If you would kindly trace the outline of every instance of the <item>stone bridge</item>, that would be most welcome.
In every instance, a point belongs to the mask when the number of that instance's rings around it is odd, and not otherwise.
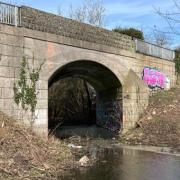
[[[143,82],[142,77],[143,71],[145,67],[152,68],[157,68],[169,78],[171,88],[175,83],[175,66],[173,61],[138,53],[136,47],[135,41],[131,37],[88,25],[80,23],[76,21],[51,14],[27,7],[23,6],[18,9],[21,11],[19,19],[19,25],[15,26],[11,26],[7,24],[0,23],[0,110],[15,119],[22,120],[28,124],[28,120],[30,116],[29,112],[24,113],[14,102],[13,95],[14,97],[13,87],[15,82],[19,76],[21,61],[24,56],[28,58],[29,64],[34,67],[38,67],[45,59],[45,62],[40,73],[40,79],[38,83],[38,101],[36,111],[36,119],[34,125],[34,130],[40,134],[48,135],[48,89],[52,84],[60,79],[67,77],[76,77],[85,79],[94,87],[97,93],[96,111],[97,121],[108,128],[112,128],[115,126],[120,126],[120,130],[127,130],[134,127],[148,105],[149,89],[147,85]]]

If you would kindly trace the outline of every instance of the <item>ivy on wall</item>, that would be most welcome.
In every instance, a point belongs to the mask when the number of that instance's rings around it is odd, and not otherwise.
[[[38,93],[37,88],[37,83],[39,80],[39,75],[41,70],[44,63],[44,62],[39,65],[39,67],[35,68],[34,69],[34,65],[31,69],[29,66],[28,58],[24,57],[22,59],[19,77],[17,81],[17,82],[14,83],[14,89],[13,87],[14,93],[14,99],[15,103],[19,106],[21,106],[22,109],[26,111],[30,111],[32,115],[32,117],[30,121],[31,126],[33,125],[35,118],[35,111],[37,103],[37,97]],[[34,59],[33,57],[33,61],[34,63]]]

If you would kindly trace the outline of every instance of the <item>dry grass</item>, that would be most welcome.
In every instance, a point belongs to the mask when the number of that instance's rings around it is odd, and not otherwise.
[[[11,122],[15,122],[7,117],[1,114],[0,123],[0,179],[43,179],[57,179],[58,174],[73,164],[73,157],[70,151],[67,147],[67,145],[60,141],[52,138],[47,141],[35,136],[31,131],[26,128]]]
[[[172,147],[178,150],[180,150],[180,86],[176,86],[178,87],[174,88],[169,91],[162,91],[155,94],[150,98],[150,104],[145,114],[142,119],[137,123],[139,127],[129,132],[120,139],[126,143],[135,144],[141,144],[159,146],[167,146]]]

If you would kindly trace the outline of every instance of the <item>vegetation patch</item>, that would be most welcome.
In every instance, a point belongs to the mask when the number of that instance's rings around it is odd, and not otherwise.
[[[34,68],[34,57],[33,60],[33,66],[31,69],[29,66],[28,59],[25,57],[23,57],[21,64],[19,79],[14,85],[14,89],[13,87],[14,93],[14,100],[16,104],[26,111],[30,110],[32,117],[30,121],[31,128],[35,120],[35,110],[37,103],[37,93],[38,95],[37,88],[37,83],[39,79],[39,75],[43,64],[44,64],[44,62],[37,67],[38,68]]]
[[[70,150],[64,142],[51,138],[48,140],[44,140],[38,137],[32,133],[32,131],[22,126],[17,123],[13,119],[8,117],[2,113],[0,113],[0,173],[0,179],[43,179],[55,179],[62,173],[67,169],[73,166],[74,162],[74,157]]]
[[[173,150],[178,151],[180,152],[180,118],[179,120],[180,114],[180,88],[178,85],[177,87],[172,89],[169,91],[162,91],[155,94],[150,97],[150,103],[148,108],[144,115],[137,124],[137,128],[134,129],[128,132],[121,137],[121,141],[127,144],[131,144],[136,145],[141,144],[146,145],[161,146],[172,147]]]

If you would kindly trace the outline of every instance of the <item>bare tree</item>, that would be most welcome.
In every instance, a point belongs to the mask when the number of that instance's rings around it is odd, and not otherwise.
[[[85,4],[82,5],[76,8],[75,9],[72,5],[72,3],[69,8],[69,15],[68,16],[72,19],[74,19],[80,22],[86,22],[87,12],[87,8]]]
[[[171,37],[171,35],[175,35],[179,37],[180,35],[180,27],[179,29],[180,21],[180,0],[172,0],[173,4],[174,4],[174,8],[172,8],[168,11],[163,12],[160,8],[155,10],[157,11],[156,12],[166,21],[169,26],[171,31],[167,32],[163,32],[166,34],[169,34]],[[176,67],[177,83],[178,83],[180,75],[180,54],[179,49],[178,47],[175,51],[175,63]]]
[[[63,14],[61,6],[58,6],[57,12],[60,17],[62,14]]]
[[[94,1],[94,2],[90,0],[86,0],[87,2],[87,20],[90,24],[101,27],[102,26],[104,25],[104,17],[105,9],[103,5],[103,2],[100,0]]]
[[[101,0],[84,0],[84,1],[81,6],[74,8],[71,4],[69,7],[69,11],[67,16],[72,19],[77,20],[77,21],[86,23],[99,27],[103,27],[104,25],[105,19],[104,21],[105,14],[104,16],[105,10],[105,6],[104,8],[103,1]],[[62,13],[59,13],[59,10],[57,14],[62,15]]]
[[[155,44],[162,47],[166,47],[170,46],[171,43],[171,39],[170,38],[167,34],[156,29],[153,30],[153,35],[152,40]]]
[[[180,34],[180,28],[177,27],[180,25],[180,0],[172,0],[173,4],[174,4],[174,8],[173,8],[169,11],[162,11],[161,8],[155,8],[155,9],[157,13],[158,14],[162,17],[163,17],[165,21],[166,21],[169,26],[171,30],[172,31],[166,32],[163,33],[168,34],[178,35],[179,36]]]

